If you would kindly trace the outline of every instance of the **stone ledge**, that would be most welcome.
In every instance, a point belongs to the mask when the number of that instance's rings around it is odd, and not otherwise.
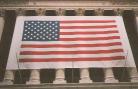
[[[103,83],[98,83],[84,84],[72,83],[68,83],[70,84],[46,84],[32,85],[17,84],[13,85],[2,85],[1,84],[0,89],[138,89],[138,83],[105,83],[107,84]]]

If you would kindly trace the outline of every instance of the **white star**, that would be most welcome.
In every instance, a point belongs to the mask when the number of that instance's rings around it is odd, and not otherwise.
[[[44,40],[45,40],[45,38],[41,38]]]
[[[22,38],[25,40],[26,40],[26,38]]]
[[[51,24],[53,22],[50,21],[49,23]]]

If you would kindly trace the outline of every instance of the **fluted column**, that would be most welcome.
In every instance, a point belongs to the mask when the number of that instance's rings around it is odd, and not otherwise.
[[[65,76],[65,70],[63,69],[56,69],[55,80],[52,82],[55,84],[65,84],[66,83]],[[57,13],[59,16],[63,16],[64,14],[64,10],[63,9],[59,9],[57,12]]]
[[[92,83],[92,79],[91,81],[89,73],[89,68],[81,68],[80,71],[80,78],[79,83]],[[84,15],[84,11],[86,10],[80,8],[76,10],[77,14],[77,16],[83,16]]]
[[[30,72],[30,76],[29,81],[26,82],[26,84],[40,84],[41,83],[40,80],[40,70],[38,69],[32,69]],[[36,10],[36,14],[39,16],[43,16],[45,11],[46,10],[40,8]]]

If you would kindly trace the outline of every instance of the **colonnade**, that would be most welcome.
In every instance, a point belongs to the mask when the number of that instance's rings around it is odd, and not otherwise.
[[[113,70],[112,68],[103,68],[104,74],[104,82],[107,83],[119,83],[118,79],[116,79],[114,75]],[[89,68],[81,68],[79,69],[80,73],[80,78],[79,83],[93,83],[93,80],[89,77],[94,75],[90,75]],[[53,84],[63,84],[67,83],[65,76],[65,69],[63,68],[61,69],[55,69],[55,81],[54,79]],[[32,69],[31,71],[30,69],[30,76],[28,81],[26,81],[26,84],[39,84],[41,83],[40,78],[40,70],[36,69]],[[15,75],[15,70],[5,70],[5,75],[3,81],[0,83],[5,84],[14,84],[14,80],[16,76]],[[131,83],[132,82],[138,82],[138,77],[137,68],[127,68],[129,75]],[[2,35],[4,24],[4,15],[5,11],[3,10],[1,10],[0,21],[0,40]],[[43,16],[45,15],[45,11],[47,10],[44,9],[39,9],[35,10],[35,11],[38,16]],[[83,16],[85,12],[85,9],[78,8],[80,9],[75,10],[77,16]],[[65,14],[66,9],[58,9],[60,10],[55,10],[57,15],[60,16],[64,16]],[[20,9],[16,10],[16,12],[17,16],[21,16],[25,15],[25,9]],[[100,9],[94,10],[95,9],[91,9],[96,12],[95,13],[96,15],[101,16],[103,15],[104,10]],[[122,14],[124,10],[115,10],[113,11],[117,14],[115,15],[120,15]],[[73,9],[68,9],[71,10]],[[90,9],[89,11],[91,11]],[[45,77],[47,77],[46,75]]]

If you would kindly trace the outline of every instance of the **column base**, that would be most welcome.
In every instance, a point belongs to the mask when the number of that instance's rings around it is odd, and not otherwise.
[[[40,81],[38,80],[31,80],[26,82],[27,85],[34,84],[40,84]]]
[[[90,79],[88,78],[84,78],[80,80],[79,79],[79,83],[91,83],[94,82]]]
[[[0,84],[1,85],[13,85],[14,84],[12,80],[3,80]]]
[[[53,81],[53,84],[66,84],[67,83],[66,80],[62,79],[55,79],[57,80]]]
[[[117,79],[113,78],[106,78],[105,81],[105,83],[118,83],[119,81]]]

